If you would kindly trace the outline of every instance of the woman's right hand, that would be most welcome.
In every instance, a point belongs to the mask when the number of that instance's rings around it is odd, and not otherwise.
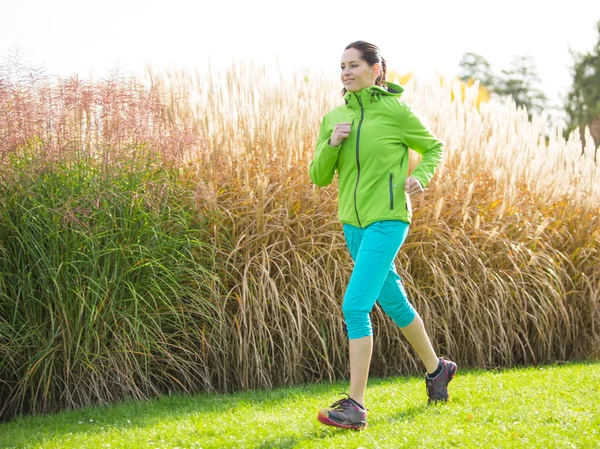
[[[328,143],[333,147],[337,147],[341,144],[343,140],[349,136],[351,128],[351,122],[343,122],[335,125],[335,127],[331,137]]]

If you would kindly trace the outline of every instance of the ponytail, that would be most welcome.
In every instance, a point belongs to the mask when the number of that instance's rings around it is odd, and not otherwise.
[[[386,63],[385,59],[381,56],[381,69],[380,73],[375,81],[376,85],[378,85],[382,87],[387,88],[386,77]]]

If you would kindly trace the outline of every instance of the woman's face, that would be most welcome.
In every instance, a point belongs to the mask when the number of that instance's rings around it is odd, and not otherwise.
[[[379,64],[370,67],[366,61],[362,59],[361,51],[351,48],[344,51],[341,61],[341,79],[343,84],[347,91],[352,92],[356,92],[366,87],[375,85],[375,80],[379,71]]]

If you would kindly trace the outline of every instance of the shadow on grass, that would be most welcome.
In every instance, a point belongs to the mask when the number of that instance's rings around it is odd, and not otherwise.
[[[294,435],[289,437],[281,438],[276,440],[266,441],[262,444],[256,447],[258,449],[290,449],[295,447],[299,442],[304,440],[304,438],[295,437]]]
[[[328,439],[334,439],[344,435],[359,435],[363,432],[368,432],[368,430],[359,431],[350,429],[337,428],[332,426],[325,426],[320,424],[316,431],[307,432],[301,436],[294,435],[274,438],[269,440],[265,440],[255,447],[258,449],[290,449],[294,448],[300,443],[307,443],[312,442],[318,447]]]
[[[322,441],[327,438],[335,436],[335,434],[320,431],[318,432],[312,432],[300,437],[298,436],[290,436],[275,438],[263,441],[263,442],[255,447],[258,449],[291,449],[296,447],[300,442]],[[353,432],[350,430],[346,430],[340,429],[341,432]]]
[[[422,405],[410,407],[384,419],[384,421],[389,422],[394,422],[410,420],[415,418],[419,415],[424,413],[428,408],[427,404],[422,404]],[[378,421],[373,421],[375,425]]]
[[[291,436],[275,438],[263,441],[261,445],[255,446],[259,449],[290,449],[295,448],[300,442],[314,442],[318,446],[318,442],[324,442],[329,439],[333,439],[345,434],[361,434],[363,432],[354,430],[322,426],[316,431],[306,433],[302,436]],[[427,405],[422,405],[408,408],[393,415],[382,418],[369,420],[370,427],[376,427],[380,424],[385,423],[396,423],[400,421],[408,421],[415,418],[427,410]],[[369,432],[367,428],[364,432]]]

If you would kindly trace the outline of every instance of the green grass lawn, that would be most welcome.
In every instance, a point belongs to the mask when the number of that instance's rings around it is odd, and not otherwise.
[[[459,371],[450,386],[450,403],[427,407],[424,380],[418,376],[371,380],[367,394],[369,427],[361,432],[325,427],[317,421],[317,410],[337,400],[339,392],[347,391],[348,383],[322,384],[222,395],[179,396],[142,402],[127,402],[108,407],[98,407],[41,417],[27,417],[0,424],[0,448],[316,448],[358,448],[447,447],[600,448],[600,362],[493,371]]]

